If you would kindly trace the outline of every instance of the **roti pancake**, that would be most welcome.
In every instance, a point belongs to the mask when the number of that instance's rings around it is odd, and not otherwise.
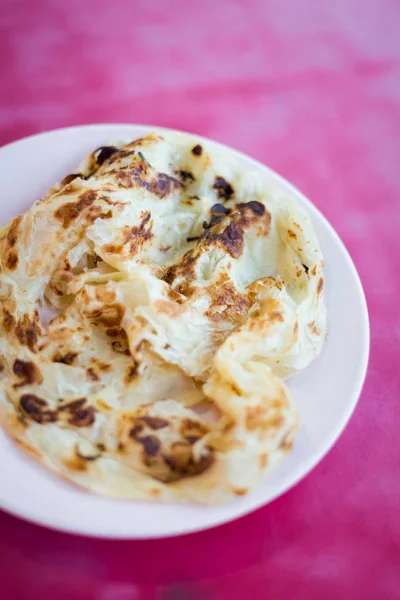
[[[0,419],[7,432],[25,450],[53,470],[86,489],[116,498],[217,503],[245,494],[261,482],[270,468],[289,450],[298,417],[283,379],[305,368],[320,352],[326,333],[322,253],[311,222],[293,198],[275,189],[261,169],[244,169],[239,160],[221,149],[210,150],[190,136],[171,133],[154,133],[133,142],[117,142],[94,151],[73,174],[67,176],[32,207],[0,231]]]

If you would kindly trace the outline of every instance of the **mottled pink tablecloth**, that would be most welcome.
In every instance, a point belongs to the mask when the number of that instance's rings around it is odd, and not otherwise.
[[[4,599],[176,600],[263,599],[400,599],[400,305],[400,2],[393,0],[254,0],[164,1],[103,0],[75,1],[4,0],[0,4],[0,144],[50,128],[93,122],[126,122],[158,124],[195,132],[227,143],[264,161],[297,185],[321,208],[341,235],[355,260],[365,287],[371,318],[372,342],[369,372],[359,405],[345,433],[323,462],[302,482],[277,501],[236,522],[203,533],[167,540],[140,542],[118,542],[79,538],[47,530],[0,513],[0,597]]]

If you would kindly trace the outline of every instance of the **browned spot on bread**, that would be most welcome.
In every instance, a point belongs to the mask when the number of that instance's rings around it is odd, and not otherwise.
[[[196,278],[195,271],[195,266],[199,257],[190,250],[186,253],[178,264],[169,267],[163,279],[170,285],[178,278],[182,278],[184,280],[175,289],[174,291],[185,296],[189,296],[192,292],[193,288],[190,281]]]
[[[140,146],[150,146],[159,141],[164,139],[162,137],[154,133],[151,133],[147,135],[137,139],[133,141],[123,148],[126,150],[130,149],[134,149]]]
[[[117,177],[118,186],[120,187],[127,188],[133,187],[135,184],[135,179],[132,175],[132,173],[126,170],[122,170],[118,172]]]
[[[102,400],[101,399],[97,399],[99,400],[96,400],[96,407],[100,409],[101,410],[108,411],[112,410],[112,406],[109,405]]]
[[[65,410],[72,413],[84,406],[86,402],[86,398],[83,398],[85,397],[74,400],[62,405],[59,409],[60,411],[64,411]]]
[[[223,220],[225,216],[230,214],[232,212],[231,209],[226,207],[223,204],[217,203],[210,208],[211,216],[210,223],[208,224],[204,223],[203,226],[207,230]]]
[[[222,433],[227,433],[232,430],[235,426],[236,422],[235,420],[231,418],[222,428]]]
[[[127,368],[125,373],[124,380],[125,383],[128,384],[135,380],[138,374],[138,366],[135,362]]]
[[[182,478],[196,475],[201,473],[210,466],[214,459],[212,448],[206,447],[202,456],[194,458],[192,445],[211,430],[207,425],[190,418],[178,419],[174,417],[170,420],[159,417],[151,417],[147,414],[148,408],[143,406],[138,415],[134,417],[127,415],[127,423],[130,428],[128,435],[143,447],[143,462],[153,477],[166,483],[176,481]],[[179,430],[175,429],[178,424]],[[170,427],[166,432],[163,430]]]
[[[167,420],[160,417],[143,416],[141,419],[147,426],[154,430],[162,429],[163,428],[167,426],[168,426],[169,422]]]
[[[65,185],[60,192],[60,195],[65,196],[73,195],[78,193],[82,189],[80,183],[75,180],[79,177],[76,177],[70,182]]]
[[[309,327],[311,331],[314,335],[320,335],[320,331],[318,330],[316,326],[315,321],[311,321],[313,322],[307,324],[307,327]]]
[[[18,256],[16,252],[10,251],[7,255],[5,262],[6,267],[11,271],[13,271],[17,268],[18,264]]]
[[[249,330],[252,331],[265,327],[267,328],[276,323],[280,322],[284,322],[284,315],[278,310],[280,306],[279,302],[273,298],[269,298],[263,305],[259,315],[255,313],[251,316],[253,317],[249,324]]]
[[[135,423],[134,425],[130,430],[128,435],[134,439],[137,439],[138,434],[139,434],[143,431],[144,427],[144,424],[140,422],[140,419],[137,420],[133,422]]]
[[[125,331],[121,330],[121,334],[118,338],[118,339],[111,342],[112,349],[117,353],[126,355],[130,355],[129,345],[127,335]]]
[[[202,153],[203,149],[201,145],[198,144],[194,146],[191,151],[193,155],[198,156],[200,156]]]
[[[162,455],[165,464],[169,467],[168,472],[159,476],[155,476],[166,483],[176,481],[185,477],[189,477],[199,475],[206,471],[210,467],[214,461],[214,452],[209,448],[205,448],[205,452],[201,456],[199,460],[195,460],[192,453],[192,448],[189,443],[181,442],[176,442],[171,448],[169,452]]]
[[[12,221],[8,229],[6,238],[7,244],[7,249],[9,249],[13,248],[16,244],[17,243],[20,231],[20,227],[19,226],[21,222],[23,217],[19,216]]]
[[[116,328],[110,328],[106,330],[106,334],[110,337],[117,337],[120,333],[121,330]]]
[[[262,453],[260,456],[260,468],[263,469],[267,466],[268,462],[268,454],[266,453]]]
[[[103,452],[106,451],[106,447],[104,443],[97,443],[96,446],[97,447],[99,451]]]
[[[111,368],[111,364],[107,363],[104,362],[94,357],[94,358],[91,359],[97,369],[101,371],[106,372],[110,370]]]
[[[35,383],[40,384],[43,380],[42,376],[39,369],[33,362],[19,359],[14,361],[13,370],[14,374],[22,380],[19,384],[14,384],[15,389],[16,388]]]
[[[68,469],[73,471],[84,472],[88,470],[88,466],[87,462],[80,457],[78,456],[74,456],[71,458],[65,459],[62,461],[63,463]]]
[[[103,146],[96,149],[92,154],[90,158],[89,168],[91,172],[87,178],[91,176],[96,174],[96,170],[106,162],[107,162],[111,165],[119,161],[119,160],[135,154],[135,150],[133,148],[133,144],[129,144],[129,145],[123,148],[118,148],[114,146]]]
[[[154,306],[160,314],[161,313],[165,314],[173,318],[178,317],[187,310],[185,306],[178,304],[168,300],[161,299],[154,302]]]
[[[111,289],[111,290],[106,288],[105,286],[98,286],[95,290],[95,295],[96,299],[105,304],[112,304],[116,300],[117,296],[115,291]]]
[[[93,406],[89,406],[89,407],[76,410],[73,415],[68,421],[71,425],[78,427],[89,427],[94,423],[95,419],[95,410]]]
[[[99,376],[92,367],[90,367],[86,369],[86,374],[89,380],[95,382],[99,381],[100,377]]]
[[[268,320],[273,323],[278,322],[284,322],[284,317],[282,313],[278,310],[276,309],[280,307],[280,303],[276,300],[271,298],[265,304],[264,308],[267,312]]]
[[[151,495],[156,497],[160,495],[161,494],[161,490],[158,488],[152,488],[151,487],[150,492]]]
[[[161,446],[160,442],[157,437],[152,435],[137,437],[137,441],[142,445],[144,453],[147,457],[154,457],[159,453]]]
[[[314,277],[316,275],[317,271],[317,267],[318,266],[314,265],[311,271],[311,273]]]
[[[118,148],[114,146],[104,146],[97,148],[94,153],[95,159],[97,164],[100,166],[113,155],[118,152]]]
[[[194,176],[191,172],[184,170],[180,170],[178,173],[179,176],[183,183],[185,184],[189,182],[189,183],[195,181],[195,177]]]
[[[37,346],[38,338],[41,333],[39,323],[39,316],[36,310],[33,316],[26,314],[19,320],[15,327],[15,333],[21,345],[26,346],[33,352],[37,352]]]
[[[8,333],[14,328],[15,324],[15,319],[13,315],[4,307],[3,308],[3,324],[4,330]]]
[[[86,190],[79,196],[79,200],[75,202],[69,202],[64,204],[55,211],[54,216],[62,222],[64,228],[68,228],[72,223],[75,220],[80,216],[82,212],[94,203],[97,198],[97,192],[92,190]]]
[[[151,215],[149,211],[143,211],[143,215],[142,220],[139,226],[128,227],[124,230],[123,234],[124,238],[124,244],[129,244],[129,252],[130,256],[134,256],[143,245],[146,241],[151,240],[154,236],[151,230],[152,228]]]
[[[3,357],[0,356],[0,373],[4,371],[5,365],[4,366],[4,361]]]
[[[284,451],[289,451],[292,447],[293,445],[292,436],[291,432],[284,437],[279,446],[280,449]]]
[[[86,427],[90,426],[94,423],[95,419],[95,415],[96,409],[92,406],[85,406],[87,399],[85,398],[81,398],[70,402],[58,408],[59,412],[67,412],[67,422],[71,425],[78,427]]]
[[[161,173],[156,176],[155,182],[151,186],[151,191],[156,195],[161,198],[165,197],[181,187],[181,183],[176,179],[166,174]]]
[[[262,216],[267,212],[265,206],[261,202],[257,201],[250,201],[246,203],[239,203],[237,206],[240,208],[249,208],[254,214],[258,216]]]
[[[122,229],[122,235],[120,241],[106,245],[104,248],[105,251],[114,254],[119,254],[126,252],[130,257],[134,257],[138,253],[145,243],[152,239],[154,235],[151,230],[152,228],[151,215],[149,211],[146,211],[139,226],[124,226]]]
[[[179,303],[177,304],[181,304],[184,302],[185,298],[180,292],[172,288],[168,290],[168,297],[173,301]]]
[[[78,353],[76,352],[69,352],[64,355],[60,355],[58,354],[53,358],[53,362],[62,363],[68,365],[72,365],[75,359],[78,355]]]
[[[257,201],[251,201],[246,203],[239,203],[236,207],[236,211],[232,214],[232,218],[235,220],[236,224],[244,230],[253,226],[254,226],[258,235],[265,236],[269,234],[271,222],[271,214],[267,210],[263,204]]]
[[[79,175],[81,174],[73,173],[64,177],[62,181],[61,182],[61,186],[65,186],[70,183],[75,179],[81,176]]]
[[[185,438],[188,443],[192,445],[196,443],[200,438],[201,440],[200,436],[192,435],[187,435]]]
[[[135,154],[135,150],[131,149],[128,148],[130,147],[125,147],[127,148],[120,149],[112,156],[110,161],[109,161],[111,164],[115,162],[119,159],[125,158],[129,156],[131,156]]]
[[[232,219],[227,226],[219,233],[215,232],[211,232],[207,237],[207,245],[209,246],[213,245],[217,246],[221,246],[234,258],[238,258],[242,255],[244,246],[243,231]]]
[[[248,493],[248,489],[246,488],[230,488],[232,489],[232,493],[237,496],[243,496],[247,494]]]
[[[265,423],[265,416],[267,411],[264,406],[257,406],[253,407],[248,407],[245,409],[246,415],[246,426],[247,430],[251,431],[260,427]]]
[[[107,327],[119,326],[124,313],[124,308],[118,304],[113,305],[105,306],[102,309],[96,310],[89,313],[86,315],[94,322],[99,323]]]
[[[297,237],[296,233],[289,229],[288,232],[289,237],[293,239],[297,239]]]
[[[48,409],[48,403],[43,399],[33,394],[23,394],[20,399],[20,407],[25,415],[27,415],[31,419],[38,423],[51,423],[57,421],[57,411]]]
[[[253,407],[246,407],[245,411],[246,413],[246,426],[247,430],[252,431],[256,429],[277,429],[283,425],[284,421],[283,417],[279,414],[272,414],[268,415],[269,409],[272,407],[267,407],[262,405],[258,405]]]
[[[119,169],[116,173],[118,187],[129,188],[137,186],[142,187],[162,199],[169,195],[174,191],[182,187],[182,184],[177,179],[166,174],[155,171],[144,158],[140,151],[135,158],[133,165],[128,168]]]
[[[255,225],[257,235],[267,236],[270,229],[271,217],[270,213],[266,210],[264,205],[256,201],[251,202],[238,204],[233,212],[220,204],[217,204],[212,207],[212,215],[209,225],[206,221],[203,225],[205,230],[201,242],[205,247],[216,246],[222,247],[234,258],[238,258],[242,255],[244,246],[244,233],[247,228]]]
[[[203,424],[189,418],[184,418],[180,428],[180,432],[181,436],[191,444],[194,443],[192,440],[194,438],[198,439],[205,435],[209,430],[209,428]]]
[[[294,325],[293,332],[293,343],[295,343],[298,339],[298,331],[299,327],[297,319]]]
[[[317,293],[319,296],[322,292],[324,285],[324,281],[322,277],[320,277],[320,278],[317,285]]]
[[[242,390],[240,390],[234,382],[230,382],[229,384],[234,394],[240,397],[242,396]]]
[[[103,207],[95,205],[91,206],[88,210],[87,219],[89,222],[93,222],[98,218],[105,220],[112,218],[112,212],[111,210],[103,211]]]
[[[234,194],[234,190],[232,186],[221,176],[217,176],[214,181],[213,188],[217,191],[218,197],[224,200],[228,200],[232,198]]]
[[[247,317],[248,311],[251,305],[249,298],[245,295],[240,293],[230,279],[227,273],[222,273],[215,285],[209,287],[211,298],[211,303],[205,315],[215,322],[218,322],[225,319],[238,323],[243,322]]]

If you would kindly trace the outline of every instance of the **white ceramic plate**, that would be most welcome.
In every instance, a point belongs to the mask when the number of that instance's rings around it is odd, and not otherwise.
[[[300,414],[301,428],[295,437],[293,450],[271,474],[264,484],[248,497],[236,500],[225,506],[207,507],[192,505],[166,505],[112,500],[87,493],[63,481],[26,457],[0,429],[0,507],[13,514],[38,523],[65,531],[112,538],[141,538],[162,537],[201,530],[229,521],[269,502],[287,490],[308,473],[334,444],[354,410],[366,374],[369,346],[369,329],[366,302],[357,272],[344,246],[328,222],[310,202],[282,178],[250,157],[240,155],[243,163],[264,169],[277,187],[290,190],[309,214],[317,231],[325,257],[326,295],[329,334],[321,355],[309,368],[288,382]],[[25,210],[54,183],[73,170],[87,152],[114,139],[141,136],[156,128],[133,125],[92,125],[58,130],[26,138],[0,149],[0,180],[1,184],[0,221],[1,225]],[[202,140],[210,147],[222,146],[209,140]],[[225,147],[225,151],[238,155],[235,151]]]

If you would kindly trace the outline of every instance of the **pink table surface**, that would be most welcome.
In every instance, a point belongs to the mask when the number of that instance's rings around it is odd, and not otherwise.
[[[372,341],[369,371],[359,406],[339,442],[313,473],[277,501],[238,521],[206,532],[168,540],[131,542],[97,540],[58,533],[24,522],[0,512],[0,595],[2,599],[176,600],[265,598],[328,599],[400,599],[400,310],[400,43],[399,39],[400,3],[395,0],[236,1],[208,0],[204,2],[64,1],[2,1],[0,13],[0,143],[52,128],[91,122],[122,122],[151,123],[191,131],[223,141],[264,161],[300,187],[330,219],[352,254],[364,284],[371,317]]]

